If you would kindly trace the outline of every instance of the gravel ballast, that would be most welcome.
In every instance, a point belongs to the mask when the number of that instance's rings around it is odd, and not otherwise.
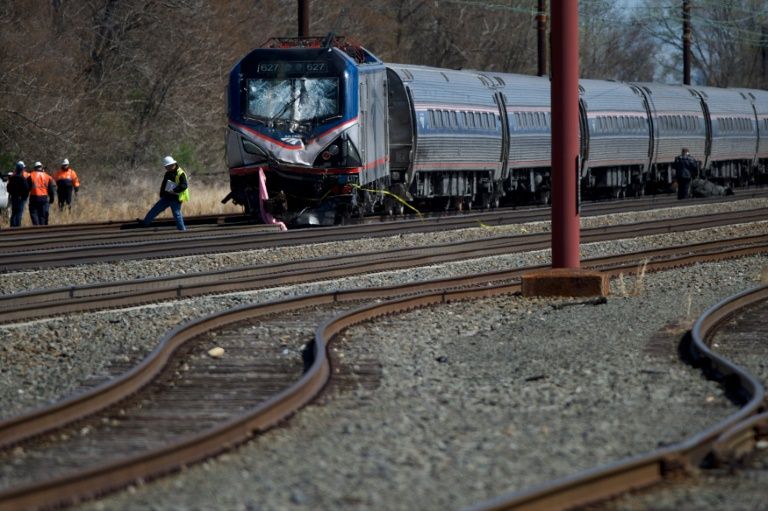
[[[615,282],[612,296],[602,305],[508,297],[469,304],[456,304],[379,321],[370,328],[354,328],[337,348],[351,368],[357,358],[383,357],[381,387],[334,394],[323,406],[310,406],[282,427],[229,454],[169,478],[84,506],[97,509],[417,509],[456,508],[511,490],[673,442],[707,426],[734,410],[718,388],[676,359],[674,347],[648,349],[649,340],[669,319],[691,318],[721,298],[755,284],[767,257],[756,257],[645,276],[642,294],[628,297]],[[180,321],[245,303],[372,284],[380,285],[548,263],[548,250],[252,292],[0,326],[0,408],[5,417],[65,396],[118,360],[138,360],[154,348],[158,338]],[[768,232],[767,222],[582,246],[582,258]],[[238,254],[175,259],[187,271],[204,271],[210,263],[246,264]],[[351,249],[322,245],[289,249],[295,258]],[[79,269],[87,280],[92,267],[108,267],[106,278],[127,279],[135,269],[123,273],[119,265],[95,265]],[[379,239],[361,241],[361,252],[388,245]],[[512,226],[533,232],[537,226]],[[617,214],[602,221],[615,224]],[[404,237],[391,240],[395,247]],[[597,330],[584,331],[585,323]],[[631,278],[623,289],[632,289]]]
[[[351,254],[452,243],[495,236],[549,232],[550,226],[549,221],[493,227],[482,227],[442,232],[410,234],[389,237],[248,251],[172,258],[102,263],[73,267],[2,273],[0,277],[0,295],[32,290],[165,276],[173,274],[185,274],[234,268],[249,265],[258,265],[320,257]],[[741,201],[671,208],[657,210],[581,218],[582,229],[687,216],[695,216],[768,207],[768,199],[749,199]]]
[[[720,298],[755,284],[765,257],[699,266],[645,277],[643,293],[638,296],[614,295],[603,305],[565,300],[547,301],[511,297],[449,305],[388,318],[348,331],[337,349],[345,364],[354,365],[356,359],[380,357],[383,373],[380,387],[337,393],[322,406],[310,405],[283,427],[267,433],[237,451],[174,476],[84,507],[91,509],[455,509],[489,497],[678,441],[708,426],[736,409],[716,385],[703,379],[698,371],[678,362],[673,337],[664,351],[648,342],[666,322],[688,316],[692,317]]]

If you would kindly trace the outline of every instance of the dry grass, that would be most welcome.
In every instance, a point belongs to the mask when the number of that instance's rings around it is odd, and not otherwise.
[[[77,196],[73,197],[72,209],[60,211],[55,199],[50,209],[49,225],[111,221],[130,221],[143,217],[158,199],[160,175],[157,179],[143,178],[135,179],[131,184],[123,184],[99,182],[93,183],[84,183]],[[221,201],[229,191],[228,182],[210,184],[191,179],[190,186],[191,200],[182,207],[183,216],[210,214],[240,213],[243,209],[230,203],[221,205]],[[31,226],[31,221],[28,211],[25,211],[21,226]],[[161,214],[158,218],[173,218],[169,209]],[[3,227],[8,226],[8,218],[3,217]]]
[[[764,285],[768,285],[768,266],[762,269],[760,279],[760,283]]]
[[[644,290],[644,280],[646,275],[648,260],[644,260],[642,264],[637,269],[636,276],[632,282],[631,288],[628,287],[623,273],[619,274],[618,279],[619,295],[624,297],[635,296],[640,296]]]

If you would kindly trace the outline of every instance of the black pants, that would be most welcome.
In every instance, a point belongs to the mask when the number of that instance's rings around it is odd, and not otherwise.
[[[49,201],[48,196],[29,196],[29,208],[31,220],[33,225],[48,225],[49,211]]]
[[[678,178],[678,199],[684,199],[688,197],[690,188],[691,180],[690,178]]]
[[[57,187],[58,205],[61,211],[65,205],[71,209],[73,190],[73,186],[60,185]]]

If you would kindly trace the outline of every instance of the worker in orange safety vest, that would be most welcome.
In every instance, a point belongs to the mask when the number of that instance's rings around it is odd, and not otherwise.
[[[69,160],[66,158],[62,160],[60,169],[55,173],[53,178],[56,182],[59,211],[63,210],[65,205],[71,210],[72,198],[73,189],[77,195],[80,185],[79,179],[76,172],[69,165]]]
[[[43,169],[42,163],[38,161],[34,165],[33,171],[27,179],[30,192],[29,199],[29,207],[30,215],[33,225],[48,225],[49,209],[49,205],[53,200],[56,188],[53,179]]]

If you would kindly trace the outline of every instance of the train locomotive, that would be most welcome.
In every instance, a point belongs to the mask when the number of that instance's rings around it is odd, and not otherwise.
[[[550,80],[544,77],[384,63],[362,47],[330,35],[326,38],[274,39],[245,56],[229,73],[226,157],[230,175],[231,199],[250,215],[259,216],[259,173],[264,171],[269,197],[267,211],[292,224],[324,225],[337,223],[351,216],[403,213],[407,207],[423,210],[490,208],[505,202],[548,202],[550,198],[551,146]],[[574,171],[579,173],[580,192],[585,198],[633,196],[668,191],[674,186],[673,160],[685,146],[701,164],[700,176],[728,188],[768,182],[768,95],[767,91],[582,79],[580,83],[580,159]]]

